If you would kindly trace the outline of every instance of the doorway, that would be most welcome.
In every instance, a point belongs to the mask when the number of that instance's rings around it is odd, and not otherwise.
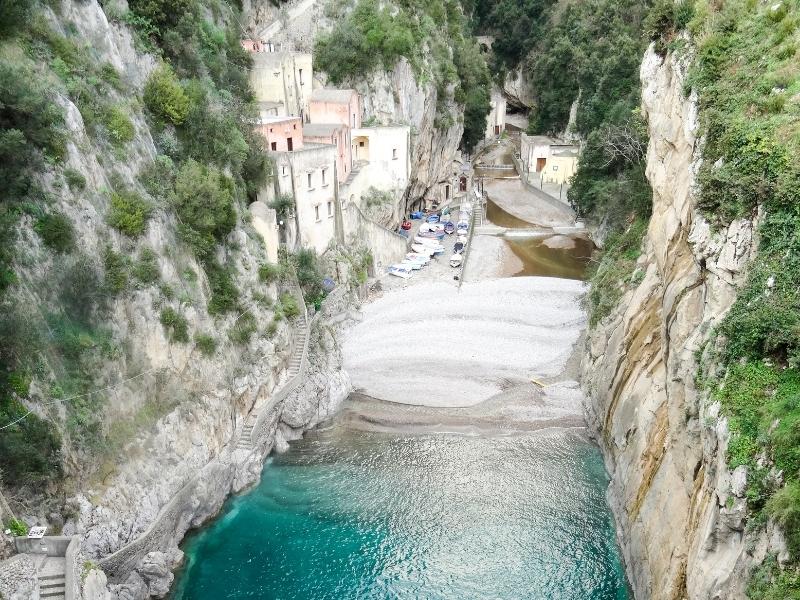
[[[537,157],[536,168],[536,172],[541,172],[544,168],[546,164],[546,158],[540,158],[542,157],[538,158]]]
[[[290,137],[288,137],[287,140],[287,145],[288,151],[293,151],[293,139]]]

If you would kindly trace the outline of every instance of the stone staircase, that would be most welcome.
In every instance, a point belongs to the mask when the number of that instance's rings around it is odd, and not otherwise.
[[[285,385],[292,381],[299,373],[302,367],[302,363],[308,334],[308,322],[301,316],[302,323],[296,337],[294,350],[287,367],[287,377]],[[241,434],[237,442],[236,450],[241,450],[249,453],[255,448],[255,441],[253,438],[254,429],[258,418],[258,411],[253,411],[248,417]]]
[[[62,557],[47,557],[42,564],[39,570],[38,574],[40,593],[40,598],[51,600],[64,600],[66,587],[65,576],[66,570],[65,559]]]

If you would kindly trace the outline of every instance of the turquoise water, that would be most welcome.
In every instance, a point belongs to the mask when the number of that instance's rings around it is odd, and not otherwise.
[[[519,436],[473,437],[444,434],[406,435],[354,432],[339,427],[312,432],[266,464],[260,484],[248,494],[228,500],[219,519],[186,541],[187,564],[177,578],[174,600],[255,599],[274,600],[368,599],[547,600],[628,599],[627,587],[604,494],[608,479],[597,449],[578,432],[548,431]]]

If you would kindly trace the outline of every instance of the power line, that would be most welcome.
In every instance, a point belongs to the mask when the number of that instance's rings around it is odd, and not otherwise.
[[[91,395],[112,389],[130,381],[138,378],[148,373],[158,370],[155,367],[144,371],[136,375],[109,386],[63,399],[56,399],[42,403],[44,405],[48,405],[73,401],[73,400]],[[29,409],[27,413],[23,415],[14,421],[0,427],[0,431],[9,428],[23,420],[33,413],[33,409]]]

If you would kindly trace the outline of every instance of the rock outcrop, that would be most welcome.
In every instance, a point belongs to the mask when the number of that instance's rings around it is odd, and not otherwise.
[[[730,473],[726,464],[727,424],[695,380],[700,360],[711,369],[705,349],[712,330],[731,307],[757,245],[754,221],[740,219],[715,232],[695,207],[695,179],[702,156],[702,141],[699,137],[696,98],[683,95],[685,65],[674,54],[662,58],[650,48],[642,63],[643,114],[647,119],[650,137],[647,158],[647,176],[653,188],[653,212],[638,265],[643,278],[624,295],[616,310],[589,335],[583,369],[589,421],[601,447],[611,479],[608,495],[618,527],[618,536],[635,594],[640,599],[742,599],[749,566],[760,560],[771,543],[771,552],[781,548],[778,536],[751,541],[749,554],[745,544],[742,472]]]

